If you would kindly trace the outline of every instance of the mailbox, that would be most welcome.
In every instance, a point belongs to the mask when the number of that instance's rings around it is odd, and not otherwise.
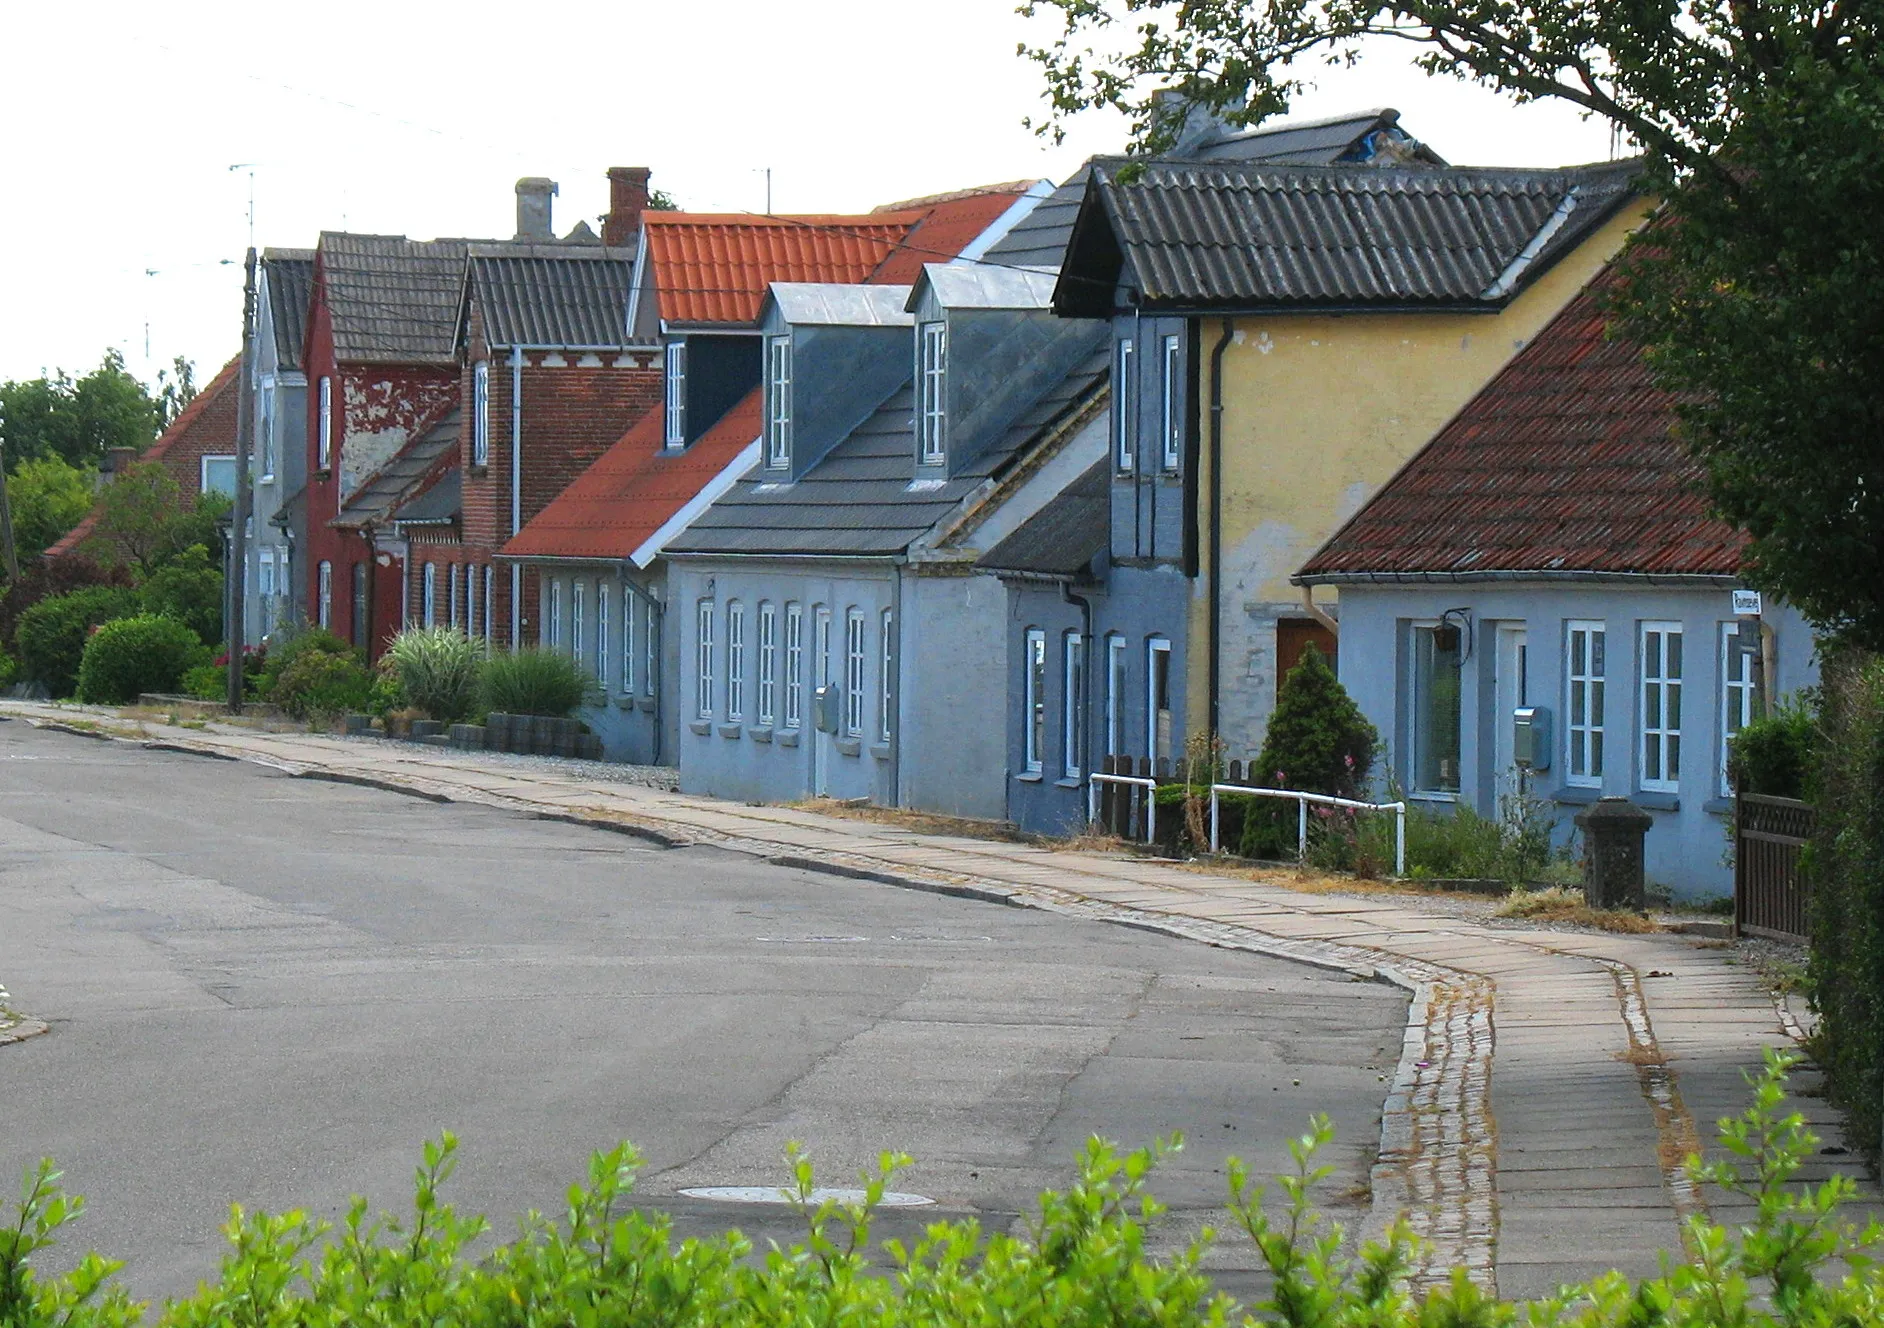
[[[1544,770],[1549,768],[1552,748],[1550,714],[1548,708],[1533,706],[1516,707],[1513,712],[1513,761],[1519,768],[1527,770]]]
[[[813,718],[816,731],[827,734],[835,734],[838,730],[841,692],[836,684],[825,684],[815,689],[813,696]]]

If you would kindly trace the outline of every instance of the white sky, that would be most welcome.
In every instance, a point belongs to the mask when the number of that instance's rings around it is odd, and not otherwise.
[[[762,211],[768,166],[776,211],[844,211],[980,183],[1068,174],[1085,156],[1121,147],[1123,124],[1109,115],[1082,116],[1056,149],[1020,125],[1041,110],[1037,69],[1014,53],[1031,28],[1008,0],[629,0],[583,5],[324,0],[320,4],[102,2],[9,5],[6,72],[0,79],[0,160],[8,205],[0,209],[0,380],[91,367],[113,345],[147,381],[178,352],[197,362],[199,383],[240,348],[241,258],[248,239],[249,168],[252,162],[257,246],[312,246],[320,229],[505,238],[514,231],[514,180],[525,174],[558,179],[557,232],[606,210],[608,165],[650,165],[654,182],[691,210]],[[1557,106],[1514,107],[1485,91],[1419,75],[1398,45],[1349,70],[1329,71],[1295,109],[1304,118],[1383,104],[1400,108],[1404,126],[1457,164],[1553,165],[1608,157],[1609,129]]]

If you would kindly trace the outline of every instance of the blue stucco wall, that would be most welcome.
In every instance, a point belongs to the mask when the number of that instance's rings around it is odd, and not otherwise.
[[[542,578],[539,602],[540,644],[579,655],[597,681],[597,701],[580,709],[577,716],[602,739],[604,759],[625,763],[675,765],[677,752],[675,712],[675,645],[663,610],[654,613],[653,668],[650,672],[647,600],[660,604],[665,594],[665,569],[662,563],[632,577],[616,562],[587,566],[539,566],[531,570]],[[633,606],[633,673],[623,671],[623,605]],[[582,647],[577,651],[573,611],[576,584],[581,583],[584,610]],[[601,624],[596,605],[604,591],[609,602],[607,652],[600,651]],[[560,624],[552,621],[551,603],[560,604]]]

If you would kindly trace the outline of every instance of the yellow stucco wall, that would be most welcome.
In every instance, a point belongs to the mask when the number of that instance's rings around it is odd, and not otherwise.
[[[1268,627],[1269,666],[1265,672],[1261,624],[1301,596],[1288,577],[1593,277],[1643,218],[1644,209],[1631,207],[1611,220],[1496,314],[1380,314],[1237,317],[1224,359],[1222,730],[1233,749],[1254,748],[1273,699],[1273,626]],[[1200,595],[1192,603],[1189,731],[1201,732],[1207,724],[1208,599]],[[1220,322],[1203,321],[1202,410],[1209,402],[1209,354],[1218,339]],[[1211,517],[1206,499],[1201,517],[1205,539]],[[1316,602],[1333,603],[1332,593],[1322,590]]]

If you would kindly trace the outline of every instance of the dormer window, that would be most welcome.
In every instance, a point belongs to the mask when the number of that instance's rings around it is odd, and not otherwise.
[[[944,393],[947,349],[945,324],[939,322],[923,323],[919,329],[917,373],[918,397],[917,427],[920,463],[926,465],[942,465],[946,458],[946,418]]]
[[[489,390],[490,386],[489,361],[480,359],[473,365],[473,397],[472,406],[473,422],[471,463],[476,466],[485,466],[489,463],[490,418]]]
[[[686,440],[686,346],[684,342],[673,342],[666,346],[664,352],[665,380],[664,414],[665,422],[664,444],[670,448],[684,447]]]
[[[789,336],[774,336],[766,340],[767,371],[765,399],[766,419],[766,466],[780,470],[789,467],[791,450],[792,390],[792,348]]]

